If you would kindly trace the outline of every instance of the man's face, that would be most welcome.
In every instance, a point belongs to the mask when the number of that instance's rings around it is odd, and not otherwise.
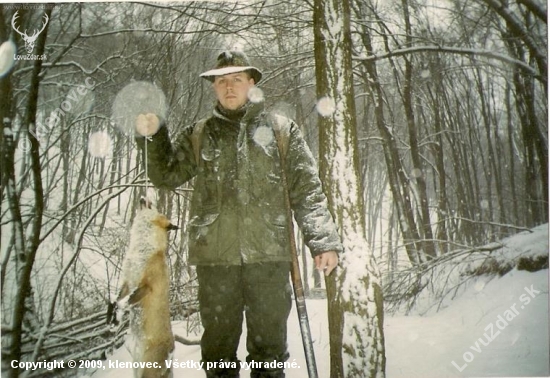
[[[239,72],[237,73],[229,74],[221,76],[216,76],[213,84],[217,99],[223,107],[229,110],[234,110],[238,109],[248,101],[248,92],[250,88],[254,86],[254,79],[250,78],[246,72]]]

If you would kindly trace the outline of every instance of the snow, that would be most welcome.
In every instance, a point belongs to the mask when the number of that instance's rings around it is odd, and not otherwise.
[[[549,376],[548,317],[548,269],[533,273],[515,270],[500,278],[495,278],[487,282],[482,278],[447,308],[434,315],[428,316],[398,316],[387,319],[385,326],[388,364],[387,376],[413,378],[487,376]],[[499,319],[514,305],[520,313],[501,329]],[[541,291],[527,304],[521,301],[527,293],[525,288],[532,288]]]
[[[254,131],[253,138],[254,142],[258,145],[265,148],[272,144],[274,140],[274,136],[273,131],[270,127],[264,126],[260,126]]]
[[[314,336],[314,348],[319,376],[324,377],[323,372],[329,371],[328,325],[326,314],[326,302],[322,300],[308,300],[308,309],[311,331]],[[288,378],[304,378],[308,377],[296,310],[294,305],[289,320],[288,340],[290,357],[287,363],[295,363],[294,368],[286,368],[286,374]],[[197,378],[204,378],[204,371],[197,366],[201,361],[200,345],[184,346],[176,341],[176,347],[172,361],[180,363],[180,367],[173,369],[174,377]],[[117,361],[124,362],[132,361],[128,350],[123,345],[110,356],[105,370],[98,371],[91,377],[98,378],[133,378],[133,373],[131,369],[123,369],[109,368],[109,360],[113,366]],[[185,336],[192,340],[198,340],[198,336],[194,335],[186,336],[186,321],[173,322],[173,330],[174,334]],[[243,333],[238,351],[238,357],[244,363],[246,359],[246,328],[243,323]],[[250,370],[243,367],[240,374],[240,378],[250,378]]]
[[[490,204],[488,200],[481,200],[480,203],[480,207],[483,209],[487,209],[489,208],[489,204]]]
[[[533,232],[526,231],[512,237],[503,240],[504,247],[497,252],[500,259],[518,259],[522,257],[531,257],[541,255],[541,251],[548,251],[549,244],[548,235],[548,224],[544,224],[537,227],[533,228]]]
[[[259,88],[255,86],[254,86],[249,89],[249,90],[247,94],[249,100],[253,103],[260,103],[264,101],[264,95],[263,91]]]
[[[325,97],[320,98],[317,102],[316,107],[317,112],[323,117],[328,117],[332,115],[336,110],[336,105],[334,99],[325,96]]]
[[[418,168],[413,168],[411,171],[411,177],[415,178],[419,178],[423,176],[422,170],[421,170]]]
[[[91,133],[88,142],[88,150],[90,154],[94,157],[99,158],[104,158],[111,154],[112,147],[112,143],[111,138],[107,132],[103,131]]]
[[[532,273],[515,269],[500,277],[481,276],[472,279],[467,287],[442,310],[424,315],[386,315],[384,327],[385,333],[387,365],[385,374],[389,378],[431,378],[483,376],[501,377],[514,376],[549,376],[550,362],[548,312],[548,268]],[[307,306],[318,370],[320,378],[329,378],[329,343],[326,301],[319,299],[307,299]],[[503,241],[506,245],[501,252],[502,258],[516,258],[528,255],[543,255],[548,253],[548,225],[543,225],[530,232],[524,232]],[[286,377],[291,378],[307,378],[307,372],[295,306],[293,306],[288,325],[289,363],[295,362],[297,367],[286,369]],[[177,342],[173,360],[181,365],[174,369],[174,377],[196,378],[205,376],[198,366],[200,362],[200,349],[199,345],[185,346]],[[114,368],[116,362],[132,361],[124,345],[107,358],[104,369],[91,374],[95,378],[132,378],[132,369]],[[199,335],[186,335],[186,321],[173,322],[174,333],[198,341]],[[244,327],[238,351],[239,360],[246,361],[246,327]],[[241,378],[250,378],[250,371],[242,368]]]
[[[430,77],[431,75],[431,73],[429,69],[423,69],[420,73],[421,78],[426,79]]]

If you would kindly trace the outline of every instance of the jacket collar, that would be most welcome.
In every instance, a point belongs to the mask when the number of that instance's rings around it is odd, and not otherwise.
[[[218,110],[217,105],[213,110],[212,115],[217,118],[221,119],[227,122],[237,124],[241,122],[249,123],[251,119],[252,120],[256,118],[263,112],[264,108],[264,101],[257,103],[248,102],[243,106],[245,110],[244,114],[240,120],[233,120],[229,118],[224,115]]]

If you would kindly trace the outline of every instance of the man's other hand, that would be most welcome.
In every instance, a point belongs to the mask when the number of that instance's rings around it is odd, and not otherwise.
[[[333,251],[329,251],[321,253],[314,258],[316,269],[320,271],[324,271],[325,276],[328,276],[334,269],[338,265],[338,261],[339,261],[337,252]]]

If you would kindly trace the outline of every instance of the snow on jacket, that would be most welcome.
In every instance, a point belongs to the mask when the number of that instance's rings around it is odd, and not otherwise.
[[[233,265],[277,261],[291,261],[290,254],[284,196],[281,178],[281,164],[274,132],[268,121],[262,104],[249,104],[247,111],[240,121],[232,121],[215,110],[206,123],[201,135],[199,164],[196,163],[191,138],[193,127],[186,128],[172,145],[166,127],[161,127],[148,144],[148,173],[150,179],[157,188],[174,189],[196,176],[191,204],[189,230],[189,263],[193,265]],[[289,183],[291,204],[295,219],[313,256],[328,251],[342,252],[342,246],[319,179],[315,160],[295,123],[289,120],[286,126],[289,137],[285,167]],[[144,138],[137,137],[138,144],[143,150]]]

